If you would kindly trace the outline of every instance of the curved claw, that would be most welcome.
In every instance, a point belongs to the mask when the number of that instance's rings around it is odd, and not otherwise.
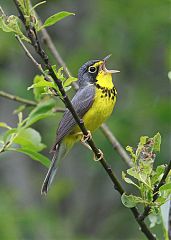
[[[87,135],[83,135],[83,136],[81,140],[82,143],[86,143],[85,142],[92,139],[92,136],[90,131],[88,129],[88,134]]]
[[[94,153],[94,159],[93,157],[94,161],[98,161],[102,160],[104,156],[103,152],[99,149],[98,148],[99,152],[99,154],[98,152],[99,156],[98,159],[95,155]]]

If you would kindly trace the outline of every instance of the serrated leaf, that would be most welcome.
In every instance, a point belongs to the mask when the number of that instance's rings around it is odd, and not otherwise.
[[[35,151],[29,149],[23,148],[19,148],[15,149],[15,151],[26,154],[27,155],[32,158],[32,159],[37,161],[43,164],[44,166],[49,167],[50,163],[50,160],[48,158],[41,154]]]
[[[65,88],[71,85],[71,83],[77,81],[78,79],[74,77],[70,77],[64,82],[63,87]]]
[[[55,105],[55,103],[53,99],[51,99],[47,101],[43,101],[38,104],[31,112],[28,117],[28,119],[26,123],[26,127],[27,127],[38,121],[47,117],[55,115],[53,111],[52,110]]]
[[[138,203],[142,202],[142,199],[139,197],[132,195],[127,195],[125,192],[123,195],[122,193],[121,200],[124,206],[128,208],[132,208],[136,206]]]
[[[35,129],[31,128],[28,128],[20,130],[19,135],[18,133],[14,140],[14,143],[18,144],[24,148],[30,149],[34,151],[40,151],[45,148],[45,145],[41,143],[41,137],[39,133]]]
[[[60,12],[55,14],[51,16],[47,19],[46,20],[42,26],[41,26],[40,30],[43,28],[45,28],[53,25],[59,21],[65,18],[66,17],[70,16],[71,15],[75,15],[74,13],[63,11]]]
[[[153,137],[154,144],[153,149],[155,152],[160,152],[161,138],[161,136],[159,132]]]
[[[3,128],[11,129],[10,125],[9,127],[5,122],[0,122],[0,127]]]

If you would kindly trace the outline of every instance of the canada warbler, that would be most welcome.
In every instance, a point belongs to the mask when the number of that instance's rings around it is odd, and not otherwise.
[[[86,128],[91,132],[98,128],[111,114],[115,105],[117,92],[112,81],[112,73],[116,73],[120,71],[114,70],[107,70],[105,66],[107,60],[110,56],[110,55],[102,60],[93,60],[89,61],[82,66],[79,70],[78,75],[78,81],[79,89],[76,93],[71,102],[73,106],[79,117],[83,119]],[[70,111],[67,108],[57,130],[57,134],[55,143],[51,151],[54,153],[51,164],[44,181],[42,187],[41,192],[46,194],[51,184],[57,169],[57,165],[59,164],[59,160],[63,159],[76,142],[82,139],[83,135],[80,129],[72,115]]]

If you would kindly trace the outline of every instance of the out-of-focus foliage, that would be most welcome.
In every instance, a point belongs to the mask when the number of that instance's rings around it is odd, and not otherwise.
[[[48,29],[56,45],[75,77],[79,67],[89,59],[102,58],[109,53],[113,53],[111,65],[122,72],[114,80],[118,93],[118,101],[114,112],[108,123],[114,133],[124,146],[130,145],[135,147],[140,135],[152,136],[157,131],[161,132],[162,140],[160,156],[155,160],[157,165],[166,163],[169,158],[169,130],[170,116],[168,71],[170,58],[169,40],[170,20],[168,12],[170,1],[137,1],[133,0],[128,2],[107,0],[80,1],[53,0],[36,8],[43,22],[51,15],[63,10],[74,12],[77,16],[67,18]],[[1,154],[0,185],[1,204],[0,211],[0,239],[52,239],[77,240],[125,239],[125,234],[130,239],[144,239],[143,235],[139,232],[129,211],[121,206],[119,196],[111,191],[111,185],[101,168],[91,160],[92,156],[87,150],[78,145],[61,166],[58,176],[47,198],[41,198],[39,191],[46,169],[31,161],[25,160],[22,154]],[[25,90],[30,86],[37,71],[23,53],[14,37],[1,32],[0,37],[0,88],[7,91],[25,98],[33,98],[32,92]],[[53,143],[58,122],[61,117],[59,113],[38,123],[36,117],[28,127],[34,123],[33,128],[42,133],[42,139],[50,150]],[[95,135],[95,139],[114,169],[120,175],[125,166],[99,130]],[[18,120],[11,112],[19,105],[1,98],[0,109],[1,122],[6,122],[10,127],[15,128]],[[15,14],[14,6],[11,1],[7,0],[1,3],[4,10],[10,15]],[[162,230],[156,226],[155,230],[159,235]],[[132,221],[130,229],[125,223]],[[37,92],[38,102],[41,97]],[[44,151],[49,159],[48,151]],[[57,100],[56,105],[62,104]],[[24,118],[28,115],[26,110]],[[33,5],[38,2],[33,1]]]
[[[126,172],[122,172],[122,177],[125,182],[134,186],[138,189],[138,195],[133,194],[129,194],[124,193],[121,198],[122,202],[126,207],[131,208],[137,206],[138,204],[142,204],[144,208],[148,206],[150,207],[150,212],[149,219],[152,223],[149,226],[153,227],[157,224],[162,224],[161,206],[169,202],[171,191],[171,176],[168,174],[164,184],[157,190],[155,190],[163,177],[164,173],[166,167],[162,164],[157,166],[156,169],[153,168],[156,157],[156,153],[160,152],[161,136],[158,132],[152,139],[146,136],[142,136],[135,152],[132,147],[128,146],[127,145],[127,149],[131,155],[132,165]],[[154,197],[155,193],[157,195],[156,200]]]

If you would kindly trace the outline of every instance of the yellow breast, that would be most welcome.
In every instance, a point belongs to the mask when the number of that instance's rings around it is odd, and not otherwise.
[[[95,96],[94,101],[91,107],[84,116],[83,119],[86,128],[92,132],[98,128],[99,128],[102,123],[106,121],[106,120],[111,114],[115,105],[117,92],[113,84],[111,74],[106,74],[105,76],[104,72],[100,72],[102,73],[99,73],[96,79],[95,88],[96,86],[95,92]],[[74,134],[78,139],[77,133],[80,133],[80,130],[78,126],[76,126],[71,133],[72,137]]]
[[[106,120],[111,114],[113,110],[116,100],[116,91],[114,88],[110,89],[100,87],[100,85],[97,85],[96,88],[95,97],[94,102],[92,106],[83,118],[85,125],[88,130],[93,131],[97,129],[102,123],[106,121]]]

